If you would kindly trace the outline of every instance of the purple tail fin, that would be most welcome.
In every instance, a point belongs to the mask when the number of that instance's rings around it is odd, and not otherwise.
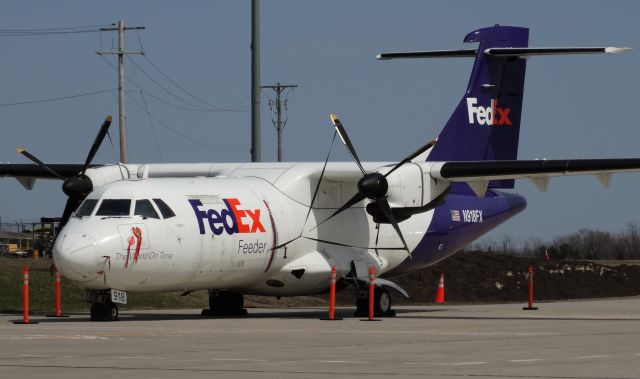
[[[528,31],[525,27],[495,26],[477,30],[468,34],[463,42],[479,42],[474,65],[466,93],[438,137],[437,143],[427,158],[428,161],[468,161],[491,160],[516,160],[517,156],[526,64],[526,60],[519,57],[492,56],[485,53],[485,49],[507,47],[528,47]],[[490,186],[496,188],[513,188],[513,180],[491,182]]]

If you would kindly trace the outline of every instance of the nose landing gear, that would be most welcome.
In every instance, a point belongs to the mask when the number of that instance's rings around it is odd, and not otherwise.
[[[91,315],[90,320],[93,321],[118,321],[118,317],[119,313],[117,305],[110,301],[106,303],[93,303],[91,307],[90,314]]]
[[[85,301],[92,303],[90,310],[90,321],[118,321],[119,317],[119,312],[117,304],[111,301],[110,291],[105,291],[87,290],[85,293]]]

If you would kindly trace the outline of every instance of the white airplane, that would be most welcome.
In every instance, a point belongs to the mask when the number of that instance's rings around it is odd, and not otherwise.
[[[22,149],[17,150],[37,165],[0,164],[0,176],[14,176],[29,190],[37,177],[64,179],[63,190],[69,197],[63,216],[63,227],[53,247],[54,262],[64,276],[86,288],[85,300],[91,303],[91,320],[118,320],[118,303],[126,302],[127,292],[192,291],[209,290],[211,307],[202,313],[222,315],[244,314],[243,295],[292,296],[318,294],[329,290],[331,266],[336,266],[340,287],[355,285],[357,312],[366,312],[368,267],[375,266],[375,305],[377,315],[392,315],[389,288],[407,296],[406,292],[386,278],[423,268],[442,260],[523,210],[527,204],[523,196],[504,190],[513,188],[513,179],[527,178],[544,192],[551,176],[593,174],[606,186],[613,172],[640,172],[640,159],[536,160],[516,160],[522,105],[526,58],[534,55],[624,52],[627,48],[528,48],[528,28],[495,26],[468,33],[464,41],[480,43],[476,49],[380,54],[377,59],[428,57],[476,57],[467,90],[439,137],[399,162],[361,162],[340,121],[332,114],[333,127],[356,163],[235,163],[91,165],[92,160],[108,130],[112,118],[105,120],[84,165],[47,165]]]

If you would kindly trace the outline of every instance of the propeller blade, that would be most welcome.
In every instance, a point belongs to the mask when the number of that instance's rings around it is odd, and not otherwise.
[[[71,197],[70,196],[67,200],[63,213],[62,219],[60,223],[61,226],[65,226],[68,221],[73,213],[78,207],[82,201],[82,199],[75,198]]]
[[[384,198],[379,198],[375,200],[382,210],[387,218],[393,226],[396,231],[402,242],[404,247],[408,253],[411,258],[411,253],[404,238],[402,233],[385,196]]]
[[[359,168],[364,175],[368,174],[364,169],[356,152],[344,128],[341,123],[336,114],[331,114],[330,117],[335,128],[343,143],[346,147],[352,158]]]
[[[367,197],[360,193],[356,193],[353,197],[344,204],[330,216],[318,224],[313,228],[310,230],[313,230],[317,228],[322,224],[341,213],[353,205],[365,199]]]
[[[412,160],[430,148],[435,145],[436,141],[432,140],[426,144],[421,147],[413,153],[398,163],[389,171],[383,176],[387,177],[388,176],[397,169],[403,165],[410,162]]]
[[[66,178],[58,173],[52,169],[50,167],[28,152],[23,148],[17,148],[16,151],[46,170],[56,177],[60,179],[65,180]]]
[[[91,163],[102,143],[107,133],[112,121],[112,115],[108,115],[105,120],[101,126],[87,157],[83,168],[82,173],[84,175],[88,167]]]
[[[326,169],[333,145],[334,144],[337,132],[334,132],[333,138],[322,170],[314,191],[308,210],[303,226],[307,224],[305,223],[307,222],[315,201]],[[302,230],[300,235],[302,235]]]

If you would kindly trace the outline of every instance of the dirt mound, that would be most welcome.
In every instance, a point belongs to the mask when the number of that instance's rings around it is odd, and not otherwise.
[[[451,302],[503,302],[526,301],[528,297],[528,266],[532,263],[534,270],[534,297],[538,300],[556,300],[640,295],[640,266],[631,265],[607,266],[592,262],[576,261],[531,262],[526,258],[480,252],[461,252],[437,264],[419,272],[393,278],[397,283],[408,291],[412,298],[408,302],[428,303],[433,301],[440,273],[445,273],[446,301]],[[406,302],[398,298],[396,303]]]
[[[445,273],[446,303],[477,303],[526,302],[528,298],[528,265],[533,264],[535,286],[534,295],[535,301],[627,296],[640,295],[640,265],[625,265],[623,261],[616,261],[617,265],[605,265],[587,261],[567,261],[533,262],[529,259],[507,255],[481,252],[461,252],[435,265],[421,271],[392,278],[390,279],[406,290],[412,298],[406,300],[392,291],[394,304],[427,304],[433,302],[440,274]],[[328,294],[311,297],[283,298],[278,301],[266,298],[251,296],[247,298],[249,305],[254,304],[258,306],[317,306],[326,304]],[[337,304],[341,306],[354,306],[354,293],[351,287],[337,293]]]

